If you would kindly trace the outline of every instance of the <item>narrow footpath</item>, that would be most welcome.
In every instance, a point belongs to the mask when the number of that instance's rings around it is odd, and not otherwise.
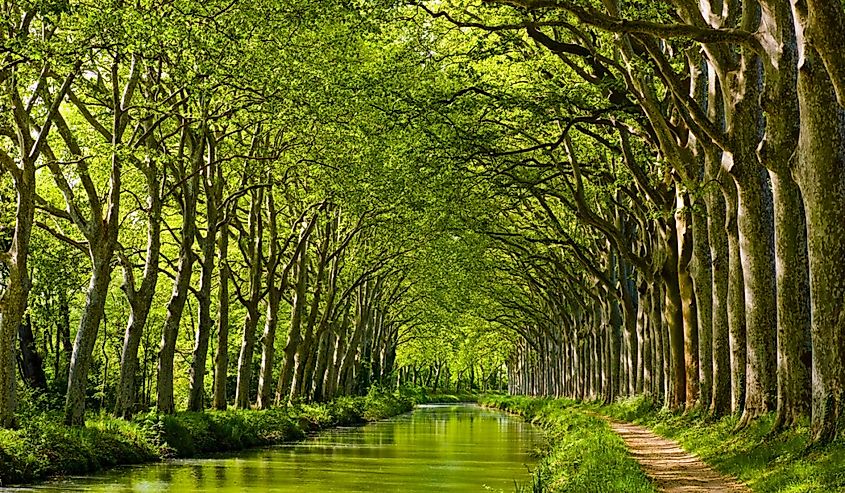
[[[750,492],[750,489],[733,479],[725,476],[713,469],[696,456],[683,450],[677,442],[659,436],[642,426],[612,420],[608,420],[611,427],[622,438],[632,455],[641,465],[646,475],[653,479],[657,488],[661,491],[668,493],[740,492]]]

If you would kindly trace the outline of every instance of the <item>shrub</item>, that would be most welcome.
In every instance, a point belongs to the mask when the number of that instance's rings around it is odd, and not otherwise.
[[[53,475],[80,474],[119,464],[131,464],[154,460],[159,457],[158,450],[147,440],[145,431],[137,424],[109,417],[99,416],[88,420],[86,427],[68,427],[62,424],[58,414],[42,414],[29,417],[18,430],[0,430],[0,485],[29,482],[42,477]]]
[[[339,425],[355,425],[409,411],[413,406],[413,400],[403,395],[374,390],[366,396],[339,398],[326,404],[304,404],[269,410],[237,410],[194,412],[182,412],[172,415],[160,415],[153,412],[139,414],[131,422],[102,414],[90,417],[86,422],[86,427],[68,427],[62,424],[61,413],[54,411],[40,411],[28,406],[26,419],[21,419],[22,427],[16,430],[0,430],[0,485],[24,483],[52,475],[83,474],[119,464],[131,464],[173,457],[190,457],[218,452],[236,451],[249,447],[275,444],[304,438],[306,432]]]

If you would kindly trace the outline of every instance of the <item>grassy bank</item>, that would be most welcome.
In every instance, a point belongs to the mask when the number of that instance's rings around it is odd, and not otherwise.
[[[541,460],[528,490],[536,492],[611,493],[621,492],[632,493],[655,492],[654,488],[642,472],[635,460],[629,456],[622,440],[614,434],[606,422],[599,418],[585,413],[566,400],[532,398],[513,396],[486,396],[481,399],[481,405],[497,408],[520,415],[526,420],[541,426],[546,430],[548,442],[540,452]]]
[[[577,406],[620,419],[637,423],[648,427],[658,434],[678,441],[686,450],[696,454],[716,469],[736,477],[750,486],[753,491],[762,493],[787,492],[792,493],[845,491],[845,443],[841,439],[824,447],[812,447],[809,438],[809,430],[806,424],[775,434],[770,433],[774,415],[765,416],[739,432],[734,431],[739,416],[730,416],[717,420],[709,419],[698,410],[682,414],[655,407],[650,401],[641,397],[620,401],[610,405],[582,404]]]
[[[336,426],[357,425],[410,411],[416,402],[412,394],[372,393],[362,397],[343,397],[326,404],[298,405],[272,410],[234,410],[193,413],[186,412],[169,415],[143,414],[130,421],[102,415],[88,417],[85,428],[74,428],[61,425],[61,416],[56,413],[43,413],[22,417],[20,429],[14,430],[0,430],[0,485],[28,483],[51,476],[84,474],[121,464],[134,464],[174,457],[192,457],[302,439],[308,432]]]

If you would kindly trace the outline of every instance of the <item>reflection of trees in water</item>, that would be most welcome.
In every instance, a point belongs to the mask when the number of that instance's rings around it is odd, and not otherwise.
[[[185,492],[199,490],[220,493],[250,490],[283,493],[308,491],[451,492],[458,493],[482,491],[483,484],[497,490],[510,490],[515,481],[529,478],[525,463],[534,463],[529,451],[540,443],[539,431],[519,418],[473,406],[420,407],[414,413],[360,427],[329,430],[302,442],[212,459],[164,463],[117,471],[98,481],[89,477],[78,484],[93,491],[164,491]],[[55,491],[66,491],[68,484]]]

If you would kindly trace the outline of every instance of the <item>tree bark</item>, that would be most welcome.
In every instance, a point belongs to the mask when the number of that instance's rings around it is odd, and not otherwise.
[[[86,295],[86,300],[73,348],[70,365],[65,406],[65,424],[72,426],[84,426],[84,415],[88,372],[100,323],[103,317],[106,299],[111,276],[111,270],[110,263],[113,246],[100,244],[97,250],[92,251],[92,273]],[[104,240],[102,243],[111,243]]]
[[[743,170],[749,174],[738,181],[739,199],[738,225],[745,289],[745,304],[747,316],[746,347],[746,395],[741,425],[773,409],[776,401],[776,354],[775,350],[776,330],[776,317],[773,234],[773,214],[769,190],[768,175],[761,166],[757,169]]]
[[[303,239],[297,267],[297,281],[293,301],[290,326],[284,352],[285,356],[282,370],[277,381],[275,401],[276,405],[280,405],[288,400],[291,391],[294,369],[294,359],[301,341],[301,333],[302,317],[306,302],[306,298],[308,259],[308,241],[307,237]]]
[[[671,385],[667,385],[669,408],[678,409],[686,402],[686,392],[687,384],[684,342],[684,327],[683,304],[679,282],[679,262],[677,233],[674,221],[670,220],[661,228],[661,232],[665,258],[661,274],[664,286],[664,299],[663,308],[668,338],[668,355]]]
[[[802,0],[792,2],[799,42],[798,94],[801,122],[797,161],[793,174],[802,194],[807,225],[807,239],[811,296],[812,376],[812,412],[811,427],[813,439],[819,442],[827,442],[835,438],[845,409],[845,305],[845,244],[842,240],[845,235],[845,112],[837,103],[833,84],[825,69],[815,43],[823,43],[827,34],[841,36],[843,32],[831,33],[818,29],[820,21]]]
[[[690,264],[694,250],[692,220],[689,210],[688,199],[679,193],[675,218],[677,243],[677,258],[678,286],[681,303],[683,326],[683,341],[685,388],[685,408],[690,409],[698,403],[700,389],[699,374],[699,362],[698,317],[693,278],[690,269]]]
[[[252,191],[251,198],[249,225],[249,234],[241,241],[248,245],[246,250],[249,267],[249,290],[248,297],[243,302],[247,312],[243,328],[243,336],[239,356],[235,400],[235,407],[241,409],[248,409],[250,405],[250,388],[252,379],[253,359],[257,328],[260,316],[259,307],[262,295],[262,261],[263,217],[262,213],[263,201],[263,189],[257,189]]]
[[[40,157],[54,122],[60,118],[59,109],[82,64],[81,58],[66,77],[51,103],[43,124],[38,131],[38,136],[33,138],[31,112],[20,96],[20,88],[27,83],[22,71],[11,65],[4,79],[9,98],[10,116],[15,126],[18,160],[14,159],[4,151],[0,152],[0,172],[9,173],[12,177],[15,194],[15,223],[8,249],[0,252],[0,261],[7,269],[5,287],[0,293],[0,427],[9,428],[16,426],[15,410],[17,405],[16,388],[15,343],[26,310],[31,283],[28,264],[29,248],[34,221],[36,190],[36,164]]]
[[[158,412],[165,414],[174,414],[175,408],[173,383],[174,375],[174,361],[177,336],[188,294],[188,290],[191,282],[194,259],[193,246],[196,216],[194,208],[195,202],[192,191],[185,194],[185,208],[182,212],[183,216],[182,232],[179,261],[170,299],[167,306],[167,313],[162,331],[162,336],[157,365],[157,391],[156,408]],[[196,180],[188,180],[192,183],[187,187],[196,187]]]
[[[196,294],[198,309],[198,323],[194,338],[194,345],[189,376],[189,390],[187,407],[189,411],[201,411],[205,405],[205,379],[210,335],[214,321],[211,315],[212,281],[217,240],[217,233],[224,182],[222,174],[219,170],[216,153],[216,143],[210,131],[205,132],[210,135],[207,141],[207,156],[205,165],[201,172],[206,201],[205,236],[196,235],[203,253],[200,259],[200,284]]]
[[[219,410],[225,410],[227,406],[228,360],[229,336],[229,287],[228,244],[228,225],[224,222],[220,228],[219,236],[218,257],[219,286],[218,293],[217,340],[214,367],[214,382],[212,408]]]
[[[20,351],[19,363],[23,380],[30,388],[36,389],[42,391],[46,390],[47,384],[43,366],[43,357],[39,354],[35,345],[35,337],[32,330],[31,316],[27,314],[23,323],[19,326],[18,336]]]
[[[138,352],[143,332],[146,325],[158,282],[159,268],[161,224],[161,182],[157,168],[153,163],[143,169],[146,178],[148,195],[147,199],[148,207],[147,243],[144,270],[140,286],[136,289],[133,272],[133,266],[127,261],[124,266],[124,282],[123,287],[128,299],[130,314],[125,332],[120,363],[120,373],[115,406],[115,416],[130,419],[136,407],[138,359]]]
[[[727,299],[731,378],[731,413],[742,412],[745,400],[746,378],[746,320],[744,278],[742,267],[737,226],[737,196],[735,182],[727,175],[722,183],[726,207],[725,229],[728,242],[728,286]]]

